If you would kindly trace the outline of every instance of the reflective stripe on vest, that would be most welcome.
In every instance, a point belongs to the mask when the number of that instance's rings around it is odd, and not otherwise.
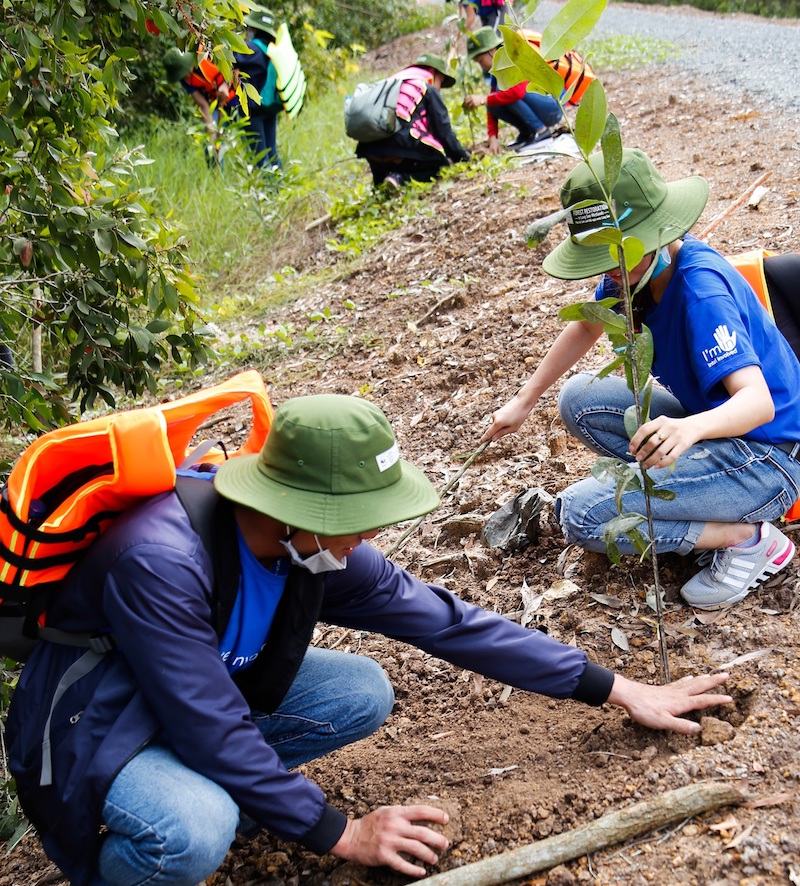
[[[397,118],[411,123],[409,132],[413,138],[446,156],[444,146],[430,131],[426,114],[424,108],[416,119],[412,121],[412,117],[433,81],[433,74],[426,70],[412,66],[396,74],[393,79],[402,79],[396,107]]]
[[[275,68],[277,75],[276,85],[286,112],[290,118],[296,117],[300,112],[303,106],[306,92],[306,78],[301,65],[299,57],[293,46],[287,25],[284,23],[278,28],[275,40],[267,46],[267,53]]]

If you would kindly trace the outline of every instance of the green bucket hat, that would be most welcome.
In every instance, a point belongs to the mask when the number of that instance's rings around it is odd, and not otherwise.
[[[502,45],[502,39],[493,28],[488,26],[481,28],[474,32],[467,34],[467,57],[469,61],[472,61],[478,56]]]
[[[276,25],[274,14],[268,9],[257,7],[248,12],[244,17],[244,23],[253,29],[275,35]]]
[[[194,54],[190,52],[183,52],[177,47],[171,47],[164,55],[163,62],[168,82],[178,82],[187,76],[195,65],[196,58]]]
[[[627,235],[635,237],[644,244],[645,254],[651,253],[681,237],[691,229],[704,209],[708,198],[708,183],[701,176],[693,176],[673,182],[666,183],[645,154],[639,149],[623,149],[621,172],[612,193],[621,230]],[[563,279],[582,279],[605,273],[617,267],[618,263],[611,256],[607,245],[587,246],[573,240],[576,234],[611,223],[610,211],[604,202],[571,211],[567,218],[570,237],[558,245],[543,261],[542,268],[551,276]],[[588,163],[580,163],[568,176],[560,191],[561,204],[565,209],[585,200],[602,200],[602,194],[591,169],[605,185],[604,159],[602,153],[594,153]]]
[[[442,88],[447,88],[451,87],[456,83],[455,78],[449,72],[446,62],[442,57],[429,53],[423,53],[414,61],[414,66],[431,68],[435,71],[443,75],[444,79],[442,84]]]
[[[223,496],[292,527],[325,536],[355,534],[417,517],[438,508],[440,498],[423,472],[400,458],[393,430],[380,408],[367,401],[346,395],[316,395],[289,399],[278,409],[261,454],[236,457],[225,462],[215,474],[215,487]]]

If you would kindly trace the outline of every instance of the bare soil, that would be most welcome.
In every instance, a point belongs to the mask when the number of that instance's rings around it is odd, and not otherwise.
[[[652,732],[632,724],[623,711],[537,697],[508,688],[381,637],[321,625],[315,642],[373,656],[384,666],[396,689],[396,710],[376,736],[303,768],[337,806],[356,817],[380,805],[424,800],[447,807],[452,845],[435,870],[447,871],[574,828],[644,798],[702,780],[730,781],[754,799],[750,804],[709,813],[514,882],[528,884],[688,884],[721,886],[800,883],[800,614],[800,582],[796,563],[774,583],[722,614],[698,614],[678,601],[678,589],[696,567],[689,558],[660,557],[672,678],[709,671],[750,655],[730,668],[731,706],[707,712],[700,738]],[[565,283],[545,277],[539,265],[557,237],[535,250],[526,249],[523,235],[530,221],[557,208],[559,187],[573,161],[556,157],[432,186],[425,209],[355,264],[340,265],[319,287],[265,320],[304,329],[312,312],[332,308],[333,321],[317,328],[313,348],[286,348],[264,372],[274,401],[317,391],[358,394],[376,401],[392,420],[404,456],[423,468],[437,488],[443,488],[474,449],[492,411],[514,393],[560,330],[559,308],[591,295],[591,283]],[[568,551],[548,506],[541,515],[538,542],[509,554],[483,545],[479,533],[488,516],[524,489],[541,488],[552,495],[590,470],[594,458],[564,434],[552,391],[518,434],[492,445],[459,479],[443,502],[393,557],[425,580],[443,585],[468,600],[518,619],[532,598],[531,627],[583,648],[592,659],[638,680],[659,680],[656,635],[645,595],[653,583],[651,566]],[[760,245],[782,252],[797,249],[799,172],[795,121],[762,115],[745,97],[663,68],[602,73],[611,108],[621,120],[624,144],[645,148],[667,180],[702,173],[712,185],[710,202],[696,230],[715,220],[757,177],[770,170],[769,191],[756,208],[740,207],[713,230],[709,242],[727,255]],[[358,868],[261,836],[234,845],[224,865],[207,886],[397,884],[405,880],[387,870]],[[60,882],[32,833],[0,865],[0,886]],[[296,237],[294,264],[302,272],[334,267],[335,257],[324,245],[336,230],[320,226]],[[376,67],[389,72],[421,50],[443,47],[444,34],[434,30],[428,38],[406,37],[374,54]],[[606,359],[599,349],[578,368],[602,366]],[[402,528],[387,530],[376,542],[388,548]],[[348,298],[357,310],[338,308]]]

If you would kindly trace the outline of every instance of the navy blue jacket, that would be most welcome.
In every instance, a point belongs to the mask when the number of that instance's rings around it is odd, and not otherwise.
[[[385,559],[375,548],[362,543],[348,559],[347,569],[318,576],[293,568],[265,648],[253,665],[232,679],[220,658],[217,644],[232,606],[231,593],[215,587],[213,563],[176,495],[168,492],[121,516],[72,570],[47,623],[71,631],[112,629],[119,647],[67,691],[55,707],[51,728],[53,785],[39,787],[43,733],[58,680],[84,650],[41,641],[22,672],[6,725],[9,759],[23,808],[39,831],[47,853],[76,886],[87,884],[96,863],[103,799],[114,776],[129,759],[156,736],[169,744],[186,765],[222,786],[246,814],[278,836],[324,854],[338,841],[347,819],[327,803],[319,787],[295,771],[287,771],[250,719],[251,709],[273,712],[291,683],[318,618],[328,623],[381,633],[412,644],[436,656],[512,685],[554,697],[602,704],[607,698],[614,678],[610,671],[588,662],[584,652],[467,603],[442,588],[423,583]],[[229,529],[218,536],[214,560],[237,549],[231,504],[220,498],[218,508]]]

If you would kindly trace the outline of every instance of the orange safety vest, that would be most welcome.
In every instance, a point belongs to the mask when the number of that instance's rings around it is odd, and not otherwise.
[[[0,497],[0,600],[23,602],[31,589],[61,580],[83,551],[123,512],[140,500],[174,489],[177,469],[190,454],[190,443],[199,426],[218,411],[249,399],[253,421],[247,441],[229,457],[260,452],[272,420],[272,408],[260,373],[248,370],[223,383],[160,405],[120,412],[59,428],[38,438],[26,449],[12,470]],[[201,461],[220,464],[226,455],[218,448],[203,453]]]
[[[764,269],[764,259],[776,253],[763,249],[755,249],[739,255],[725,257],[733,266],[748,282],[763,306],[774,320],[774,315]],[[798,499],[784,516],[785,522],[794,522],[800,519],[800,499]]]
[[[576,50],[569,50],[557,60],[551,60],[547,63],[559,74],[564,81],[566,91],[575,86],[567,104],[578,105],[589,86],[596,78],[592,68]],[[530,45],[540,52],[542,34],[529,29],[520,29],[519,33],[525,38]]]

